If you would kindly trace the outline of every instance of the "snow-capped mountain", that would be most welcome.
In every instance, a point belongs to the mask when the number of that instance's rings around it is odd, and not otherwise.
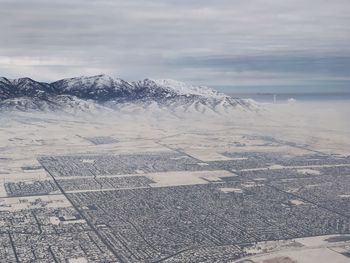
[[[11,79],[13,80],[2,77],[0,77],[0,102],[7,99],[11,99],[25,97],[41,99],[47,99],[48,96],[56,94],[53,86],[47,83],[43,83],[35,81],[29,78]]]
[[[99,110],[121,110],[126,108],[130,109],[135,107],[147,109],[153,109],[156,107],[162,110],[167,110],[171,112],[193,112],[221,114],[228,114],[233,110],[253,111],[257,109],[256,105],[253,101],[233,98],[210,88],[202,86],[195,86],[173,80],[159,80],[145,79],[141,81],[129,82],[117,78],[113,78],[105,75],[98,75],[96,76],[85,76],[60,80],[50,83],[38,82],[29,78],[12,79],[0,78],[0,109],[5,110],[19,110],[24,111],[28,110],[51,111],[55,111],[60,110],[72,112],[86,112]]]
[[[215,98],[222,98],[226,95],[217,91],[212,89],[205,86],[195,86],[185,83],[178,81],[177,81],[170,79],[162,79],[160,80],[150,80],[152,81],[157,85],[165,89],[168,89],[173,91],[180,95],[187,95],[189,94]]]
[[[121,79],[115,78],[110,77],[105,75],[99,75],[95,76],[84,77],[78,77],[74,78],[64,79],[51,83],[51,84],[59,94],[75,96],[82,99],[91,99],[100,102],[111,100],[113,98],[118,98],[128,96],[132,93],[133,85]]]

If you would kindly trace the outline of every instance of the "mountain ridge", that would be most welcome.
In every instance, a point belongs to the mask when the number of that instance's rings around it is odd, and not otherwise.
[[[256,111],[257,107],[251,100],[245,100],[231,97],[205,86],[196,86],[169,79],[155,80],[147,78],[143,80],[129,82],[119,78],[113,78],[102,73],[101,75],[76,77],[63,79],[49,83],[36,81],[30,78],[9,79],[4,77],[0,77],[0,109],[11,110],[15,109],[24,111],[29,110],[36,110],[43,111],[47,110],[54,111],[70,107],[68,108],[80,107],[82,111],[91,108],[100,108],[119,109],[127,104],[135,104],[141,106],[147,107],[152,104],[164,109],[175,111],[181,110],[185,112],[190,108],[201,113],[211,111],[219,114],[236,109],[247,111]]]

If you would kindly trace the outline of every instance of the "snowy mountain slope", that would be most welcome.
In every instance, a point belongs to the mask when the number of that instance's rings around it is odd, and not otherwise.
[[[109,112],[112,110],[91,100],[84,100],[71,96],[61,95],[57,95],[59,96],[50,97],[44,100],[36,98],[22,97],[13,99],[9,99],[0,101],[0,111],[11,111],[34,112],[38,111],[49,112],[53,112],[57,111],[71,114],[84,113],[90,113],[95,114],[103,112]]]
[[[7,99],[26,97],[38,99],[47,99],[48,96],[56,94],[53,86],[49,84],[35,81],[29,78],[12,79],[8,79],[0,76],[0,101]]]
[[[67,79],[63,79],[52,83],[51,84],[59,94],[64,95],[68,95],[75,96],[82,99],[92,99],[98,101],[107,101],[112,98],[116,98],[121,97],[130,96],[133,89],[133,85],[132,84],[120,79],[115,79],[105,75],[98,75],[96,76],[85,77],[85,76]]]
[[[239,99],[231,97],[210,88],[201,86],[195,86],[172,80],[159,80],[145,79],[141,81],[129,82],[117,78],[113,78],[105,75],[98,75],[96,76],[85,76],[59,80],[52,83],[37,82],[29,78],[24,78],[12,80],[5,78],[0,78],[0,110],[19,110],[56,111],[61,110],[71,112],[94,112],[114,110],[122,110],[126,111],[135,105],[139,109],[151,110],[156,112],[165,110],[169,112],[176,113],[182,112],[186,113],[219,114],[229,114],[233,111],[256,111],[258,107],[253,101]]]
[[[206,97],[218,98],[222,98],[226,95],[224,94],[205,86],[195,86],[182,82],[170,79],[162,79],[160,80],[151,80],[153,81],[159,86],[171,90],[180,95],[188,95],[186,94],[198,95]]]

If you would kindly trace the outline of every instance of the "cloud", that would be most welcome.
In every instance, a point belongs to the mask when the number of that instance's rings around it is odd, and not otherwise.
[[[272,84],[278,79],[291,83],[303,81],[322,74],[327,80],[348,75],[350,51],[350,15],[350,4],[348,0],[310,0],[306,1],[296,0],[219,0],[215,1],[203,0],[122,0],[63,0],[59,1],[29,0],[0,0],[0,71],[12,77],[16,77],[33,74],[43,80],[47,80],[91,73],[105,73],[133,80],[148,77],[168,77],[200,84],[221,85],[240,83],[245,82],[248,74],[251,78],[249,82],[258,84],[263,76],[269,76]],[[264,83],[269,81],[264,77]]]

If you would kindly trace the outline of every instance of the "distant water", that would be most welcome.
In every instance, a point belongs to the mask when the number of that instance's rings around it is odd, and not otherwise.
[[[233,97],[246,98],[250,98],[258,102],[269,102],[274,103],[274,96],[276,96],[276,103],[285,103],[289,100],[293,100],[303,102],[324,102],[339,101],[337,102],[344,101],[348,101],[350,106],[350,93],[225,93]]]

